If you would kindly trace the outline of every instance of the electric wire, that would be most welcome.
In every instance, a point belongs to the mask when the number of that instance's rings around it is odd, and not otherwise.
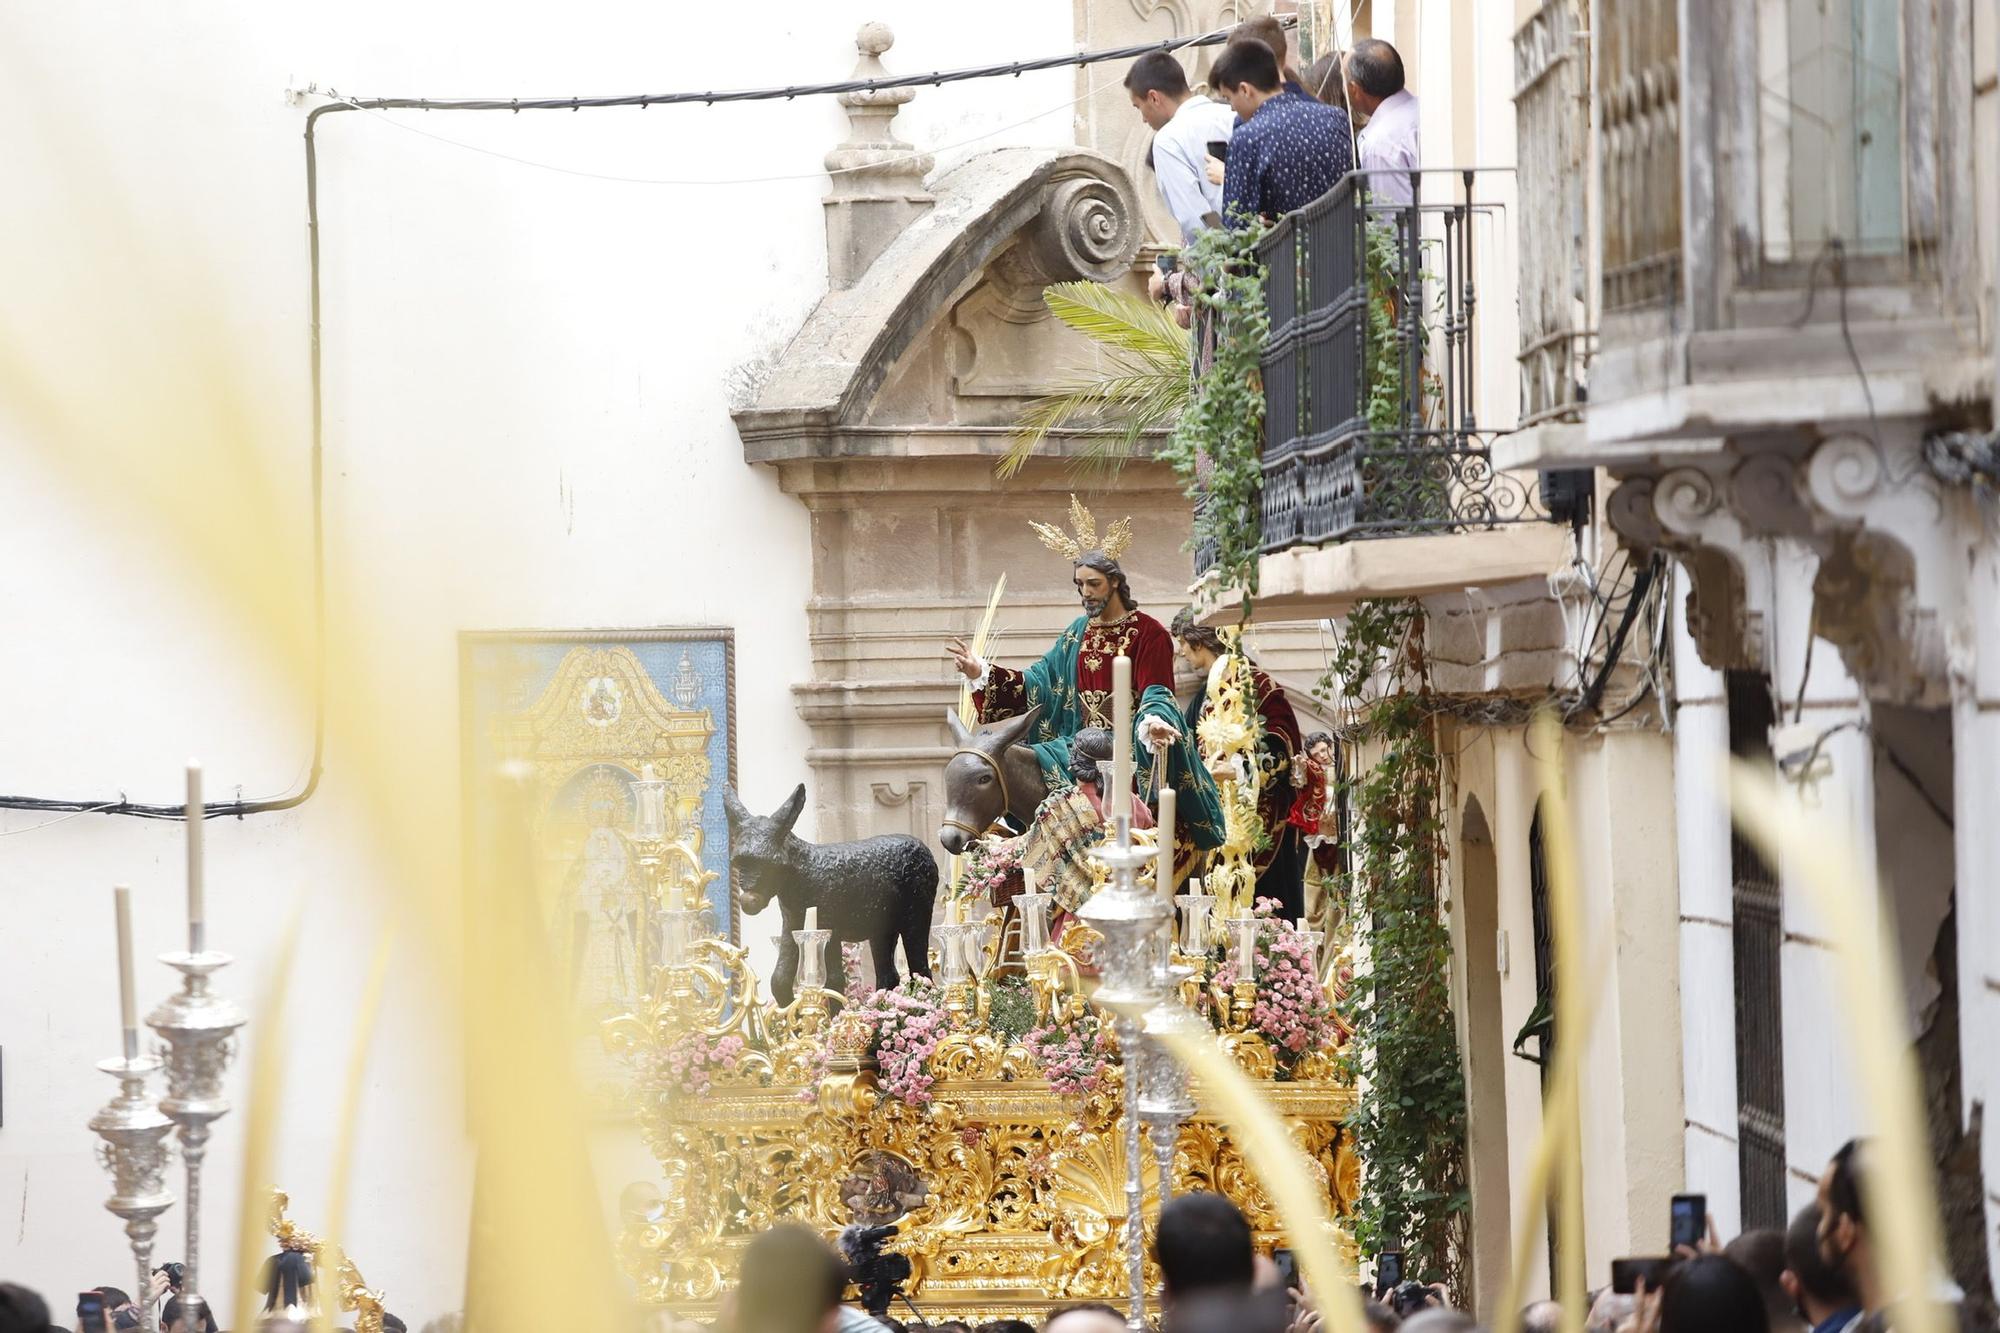
[[[292,795],[260,800],[208,803],[201,808],[202,818],[237,817],[294,809],[316,793],[323,771],[325,724],[325,594],[323,473],[324,441],[321,297],[315,130],[320,116],[345,110],[508,111],[593,109],[787,100],[803,97],[949,84],[1138,57],[1147,53],[1222,44],[1234,25],[1184,37],[1150,43],[946,71],[773,88],[602,97],[475,99],[383,98],[331,100],[307,113],[305,127],[310,282],[309,351],[311,365],[312,439],[309,465],[312,500],[312,549],[315,640],[313,749],[305,784]],[[185,820],[185,804],[137,802],[121,797],[111,801],[0,795],[0,809]]]

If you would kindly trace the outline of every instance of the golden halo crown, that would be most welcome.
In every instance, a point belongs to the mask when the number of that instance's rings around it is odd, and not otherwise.
[[[1116,560],[1130,547],[1132,534],[1130,517],[1121,518],[1110,524],[1100,539],[1092,512],[1071,494],[1069,515],[1071,530],[1066,532],[1060,525],[1031,521],[1031,526],[1046,547],[1072,560],[1089,551],[1102,551],[1109,559]]]

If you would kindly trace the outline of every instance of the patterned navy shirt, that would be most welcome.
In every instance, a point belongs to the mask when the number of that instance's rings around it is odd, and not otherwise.
[[[1239,123],[1231,137],[1223,190],[1223,218],[1236,226],[1239,213],[1275,217],[1306,205],[1333,187],[1353,166],[1352,132],[1345,109],[1322,104],[1300,93],[1283,91],[1267,99],[1247,121]]]

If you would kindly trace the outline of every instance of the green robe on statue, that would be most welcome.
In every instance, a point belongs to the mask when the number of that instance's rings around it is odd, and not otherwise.
[[[1223,818],[1217,786],[1201,762],[1172,690],[1173,664],[1171,640],[1164,625],[1136,610],[1114,626],[1102,626],[1087,616],[1076,618],[1044,656],[1023,671],[992,665],[984,687],[974,695],[981,724],[1019,715],[1039,703],[1044,711],[1027,743],[1037,752],[1046,782],[1052,787],[1069,785],[1069,745],[1078,730],[1111,725],[1112,660],[1121,653],[1131,658],[1135,696],[1132,744],[1140,794],[1153,806],[1158,802],[1152,787],[1151,753],[1138,742],[1139,725],[1145,717],[1155,717],[1182,733],[1166,749],[1166,783],[1175,790],[1178,839],[1204,850],[1220,845],[1224,838]]]

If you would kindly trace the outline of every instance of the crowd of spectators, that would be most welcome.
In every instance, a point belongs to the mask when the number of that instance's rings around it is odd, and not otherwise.
[[[1165,52],[1151,52],[1134,62],[1123,81],[1131,102],[1154,136],[1148,159],[1163,202],[1188,246],[1206,229],[1247,226],[1255,218],[1271,220],[1312,203],[1358,168],[1373,199],[1387,203],[1413,203],[1412,173],[1419,169],[1418,101],[1406,88],[1402,58],[1388,42],[1364,38],[1346,52],[1321,57],[1302,73],[1293,60],[1283,24],[1267,15],[1238,24],[1208,74],[1213,98],[1194,91],[1178,58]],[[1184,326],[1190,319],[1193,279],[1169,257],[1152,280],[1153,297],[1170,304]]]
[[[1946,1326],[1977,1327],[1978,1313],[1942,1275],[1902,1281],[1882,1271],[1867,1212],[1868,1145],[1858,1140],[1845,1145],[1826,1166],[1814,1201],[1794,1215],[1787,1230],[1753,1230],[1721,1245],[1710,1220],[1707,1240],[1680,1246],[1673,1255],[1614,1263],[1611,1282],[1588,1294],[1584,1326],[1592,1333],[1893,1333],[1910,1301],[1945,1305]],[[751,1240],[714,1325],[693,1323],[663,1312],[635,1320],[633,1333],[1119,1333],[1127,1324],[1120,1308],[1091,1301],[1060,1306],[1039,1319],[1002,1318],[980,1323],[928,1318],[906,1297],[895,1316],[869,1314],[844,1300],[859,1273],[813,1230],[780,1224]],[[1150,1303],[1162,1333],[1321,1333],[1329,1327],[1320,1304],[1295,1272],[1258,1250],[1249,1222],[1229,1200],[1216,1193],[1176,1195],[1160,1212],[1152,1247],[1160,1284]],[[138,1300],[110,1285],[81,1293],[73,1322],[26,1287],[0,1282],[0,1333],[108,1333],[140,1326],[143,1304],[157,1307],[158,1327],[168,1333],[191,1333],[168,1264]],[[1475,1333],[1490,1323],[1456,1307],[1442,1283],[1400,1280],[1363,1286],[1358,1294],[1371,1333]],[[1565,1324],[1563,1308],[1540,1299],[1519,1312],[1524,1333],[1553,1333]],[[255,1324],[260,1333],[286,1333],[306,1325],[274,1315]],[[401,1321],[389,1316],[385,1333],[406,1333]]]

